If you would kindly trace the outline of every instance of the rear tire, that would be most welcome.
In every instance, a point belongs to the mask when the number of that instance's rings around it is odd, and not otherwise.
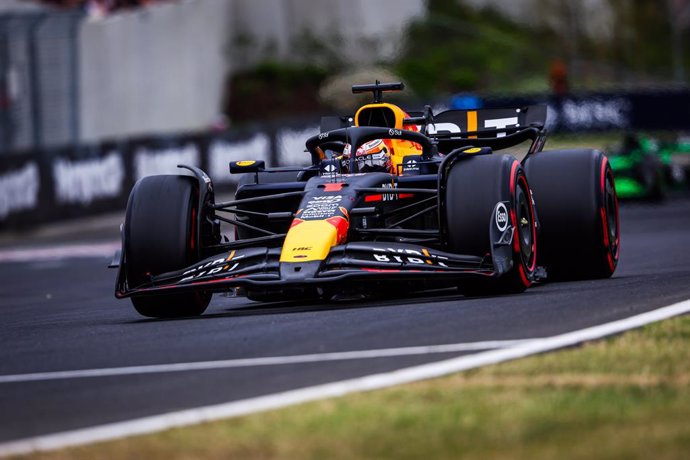
[[[445,215],[447,226],[447,248],[452,253],[491,257],[491,250],[489,228],[494,208],[499,201],[511,202],[510,223],[517,230],[513,238],[513,268],[498,279],[475,280],[464,282],[460,285],[460,290],[467,295],[509,294],[522,292],[532,284],[536,267],[536,216],[532,202],[531,192],[524,173],[518,161],[510,155],[484,155],[462,159],[452,165],[446,181],[445,202]]]
[[[608,278],[614,273],[618,262],[620,237],[619,230],[618,205],[612,171],[605,155],[597,150],[573,149],[575,150],[545,151],[534,154],[526,160],[525,169],[539,209],[539,220],[541,227],[539,264],[546,267],[549,279],[585,279]]]
[[[128,201],[124,229],[126,274],[127,282],[130,287],[136,287],[148,281],[151,276],[187,267],[198,260],[198,237],[196,231],[197,198],[196,181],[191,177],[175,175],[147,176],[137,182],[133,188]],[[136,296],[131,298],[134,307],[142,316],[161,318],[196,316],[204,312],[210,302],[211,294],[204,292],[186,292],[173,294]]]

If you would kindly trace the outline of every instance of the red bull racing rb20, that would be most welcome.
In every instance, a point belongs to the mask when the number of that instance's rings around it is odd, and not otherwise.
[[[201,169],[184,165],[189,174],[148,176],[138,181],[131,192],[126,209],[115,296],[130,299],[138,313],[150,317],[198,316],[206,309],[213,293],[230,291],[256,301],[323,299],[452,288],[467,296],[520,293],[536,282],[549,280],[605,278],[614,274],[619,256],[618,204],[611,169],[605,155],[594,149],[544,151],[546,108],[541,106],[500,109],[450,110],[435,114],[428,106],[421,112],[408,112],[383,100],[384,92],[404,89],[402,83],[378,83],[353,86],[353,92],[372,92],[374,101],[361,107],[353,116],[323,118],[321,132],[305,141],[311,165],[297,168],[266,168],[263,161],[230,162],[230,174],[241,174],[234,201],[216,202],[212,181]],[[523,160],[502,151],[527,143]],[[234,229],[234,238],[222,237],[224,228]]]

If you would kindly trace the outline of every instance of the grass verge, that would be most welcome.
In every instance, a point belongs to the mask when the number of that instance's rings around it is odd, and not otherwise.
[[[607,340],[587,343],[583,346],[399,387],[306,404],[285,409],[144,436],[31,456],[42,459],[370,459],[458,459],[562,458],[571,459],[686,459],[690,450],[690,316],[683,316],[651,325]]]

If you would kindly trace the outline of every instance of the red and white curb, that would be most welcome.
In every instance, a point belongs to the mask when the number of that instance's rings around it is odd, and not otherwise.
[[[442,376],[457,372],[498,363],[570,346],[620,333],[655,322],[690,312],[690,299],[678,303],[624,319],[555,336],[518,342],[514,345],[436,362],[368,376],[232,402],[202,407],[142,418],[31,438],[0,444],[0,456],[24,454],[40,451],[45,451],[151,433],[226,418],[241,416],[321,399],[341,396],[355,392],[368,391]]]

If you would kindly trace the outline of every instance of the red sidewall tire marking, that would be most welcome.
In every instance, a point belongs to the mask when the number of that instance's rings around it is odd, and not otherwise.
[[[516,202],[516,178],[524,187],[526,198],[528,200],[531,220],[532,244],[532,261],[530,267],[526,268],[523,263],[521,250],[520,246],[519,235],[517,235],[517,218],[515,208],[511,209],[510,215],[513,226],[516,230],[514,237],[513,246],[514,253],[519,257],[518,271],[522,282],[525,287],[530,287],[532,283],[526,272],[533,273],[536,267],[537,253],[536,236],[535,215],[532,202],[531,192],[524,176],[525,175],[517,175],[517,169],[521,163],[514,161],[511,168],[510,179],[510,189],[513,201]]]
[[[531,191],[524,175],[519,176],[519,181],[523,184],[526,194],[526,198],[528,202],[529,206],[530,215],[532,226],[531,224],[532,242],[532,260],[528,271],[532,272],[536,269],[537,251],[537,237],[536,228],[535,215],[532,198]]]
[[[607,261],[611,274],[615,271],[617,259],[618,261],[619,251],[620,234],[619,227],[619,215],[615,187],[612,174],[608,168],[608,160],[604,155],[600,172],[600,185],[604,202],[602,204],[600,211],[602,222],[602,228],[604,244],[607,254]],[[616,226],[617,231],[615,244],[612,246],[609,237],[609,227],[606,212],[606,179],[608,175],[611,181],[614,195]],[[612,252],[615,247],[615,254]]]

